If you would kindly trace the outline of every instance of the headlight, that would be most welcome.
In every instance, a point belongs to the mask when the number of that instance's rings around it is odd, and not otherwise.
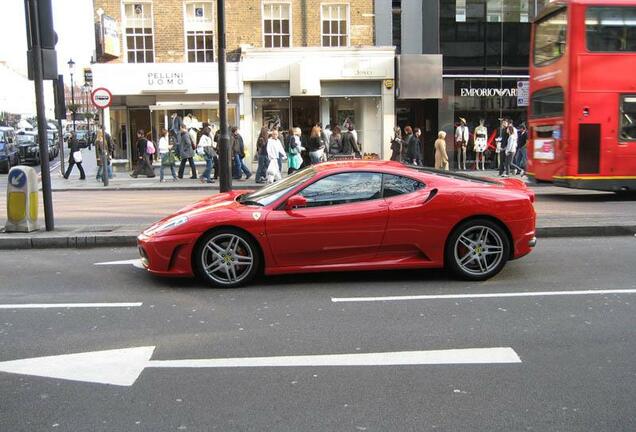
[[[154,234],[172,229],[185,223],[189,220],[187,216],[179,216],[174,218],[170,219],[162,224],[145,232],[146,235],[150,236]]]

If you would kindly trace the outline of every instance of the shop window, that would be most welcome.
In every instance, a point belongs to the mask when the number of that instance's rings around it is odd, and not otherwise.
[[[551,87],[534,92],[531,98],[532,118],[550,117],[563,116],[564,112],[564,93],[562,87]]]
[[[535,31],[534,44],[534,65],[542,65],[558,59],[565,53],[566,43],[567,19],[567,11],[564,9],[543,19],[537,23]]]
[[[589,7],[586,13],[586,25],[587,45],[588,51],[599,52],[636,52],[636,7]]]
[[[342,4],[324,4],[321,9],[322,19],[322,29],[321,33],[322,37],[322,47],[335,47],[348,46],[348,5]]]
[[[350,172],[330,176],[322,179],[312,184],[299,193],[307,199],[307,207],[315,207],[351,203],[379,199],[381,195],[382,176],[380,173],[364,172]]]
[[[185,9],[186,50],[188,62],[214,62],[214,41],[213,2],[208,1],[204,2],[186,2]]]
[[[636,141],[636,95],[631,95],[622,97],[621,102],[621,109],[620,116],[621,114],[620,127],[620,137],[621,141]]]
[[[264,47],[270,48],[291,47],[291,5],[287,3],[270,3],[268,2],[263,4],[263,29]]]
[[[128,63],[150,63],[154,62],[154,37],[152,21],[152,3],[125,3],[124,8],[125,43]]]

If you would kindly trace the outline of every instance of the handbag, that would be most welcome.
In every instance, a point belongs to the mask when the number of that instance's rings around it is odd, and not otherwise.
[[[82,161],[82,155],[80,150],[78,150],[72,153],[72,155],[73,159],[75,163],[81,163]]]
[[[168,153],[163,154],[161,158],[161,162],[162,166],[169,166],[174,164],[175,162],[175,157],[173,152],[169,151]]]

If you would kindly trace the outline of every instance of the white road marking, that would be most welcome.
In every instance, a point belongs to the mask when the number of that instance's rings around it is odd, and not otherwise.
[[[144,269],[144,267],[140,259],[129,259],[131,260],[126,260],[114,261],[104,262],[94,263],[94,265],[102,266],[111,265],[133,265],[134,267]]]
[[[525,292],[504,293],[462,294],[436,295],[389,296],[371,297],[348,297],[342,298],[334,297],[330,298],[332,302],[364,302],[422,300],[459,299],[522,297],[560,296],[577,295],[593,295],[616,294],[636,294],[636,289],[612,289],[608,290],[592,290],[570,291]]]
[[[391,352],[322,355],[207,359],[165,360],[150,360],[155,346],[120,349],[23,359],[0,362],[0,372],[37,376],[67,380],[125,386],[132,386],[145,368],[226,368],[249,367],[285,367],[364,366],[438,365],[465,364],[518,364],[522,361],[513,349],[507,347]]]
[[[0,304],[0,309],[32,309],[63,308],[107,308],[130,307],[139,307],[143,305],[143,302],[129,302],[125,303],[119,302],[121,303],[44,303],[22,304]]]

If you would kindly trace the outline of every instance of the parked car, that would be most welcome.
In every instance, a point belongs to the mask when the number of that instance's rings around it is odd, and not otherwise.
[[[4,173],[8,173],[12,166],[20,165],[20,156],[15,141],[15,130],[11,127],[0,127],[0,171]]]
[[[461,279],[479,281],[491,278],[501,271],[508,260],[520,258],[529,253],[535,245],[535,225],[534,194],[522,181],[515,179],[487,179],[410,166],[388,161],[346,161],[323,163],[306,168],[282,180],[255,191],[236,191],[214,195],[167,217],[149,227],[137,238],[142,263],[151,273],[167,277],[197,275],[208,284],[219,287],[235,287],[248,283],[261,271],[266,275],[296,273],[364,270],[446,268]]]
[[[48,147],[49,159],[50,161],[54,159],[58,156],[59,152],[59,144],[57,139],[52,139],[49,135],[48,142]]]
[[[38,136],[36,131],[22,131],[17,134],[15,139],[19,154],[20,160],[23,163],[30,163],[36,165],[40,163],[40,156],[38,144]]]

